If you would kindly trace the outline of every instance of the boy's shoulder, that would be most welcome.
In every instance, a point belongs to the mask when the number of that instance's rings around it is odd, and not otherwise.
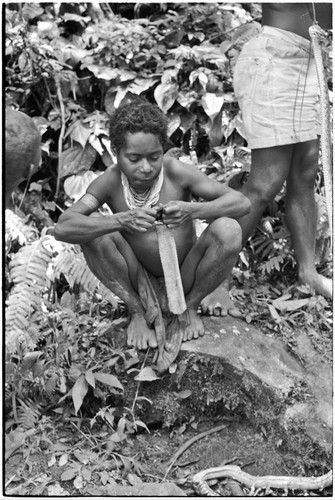
[[[187,169],[187,164],[181,161],[178,158],[171,156],[168,155],[164,157],[163,163],[165,171],[172,174],[180,174],[186,167]]]
[[[118,190],[118,179],[120,178],[119,171],[116,164],[109,167],[100,175],[92,182],[88,188],[87,192],[94,195],[98,199],[104,199],[107,197],[109,197],[116,187]]]

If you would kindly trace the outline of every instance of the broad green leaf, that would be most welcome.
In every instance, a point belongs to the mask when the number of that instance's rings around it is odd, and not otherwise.
[[[168,135],[169,137],[177,130],[180,125],[181,121],[181,118],[179,114],[175,113],[169,113],[168,117]]]
[[[89,169],[88,171],[77,174],[66,178],[64,182],[64,190],[67,195],[75,202],[79,200],[86,192],[87,188],[92,181],[102,174],[97,174]]]
[[[69,130],[67,135],[70,135],[71,139],[79,143],[82,147],[84,149],[90,136],[92,132],[91,128],[86,126],[82,124],[80,120],[77,120],[73,125],[70,130]]]
[[[78,473],[78,469],[76,468],[70,468],[63,472],[60,478],[61,481],[67,481],[71,480],[76,477]]]
[[[125,362],[125,370],[127,370],[131,367],[135,365],[139,362],[139,358],[137,354],[137,353]]]
[[[182,391],[178,393],[176,393],[176,397],[179,399],[185,399],[191,396],[192,392],[191,390],[186,390]]]
[[[161,83],[155,88],[154,95],[156,102],[161,109],[165,114],[169,110],[176,100],[178,96],[179,92],[178,85],[174,83]]]
[[[224,40],[220,45],[220,50],[224,55],[232,46],[232,42],[229,40]]]
[[[222,111],[220,111],[214,118],[210,129],[208,133],[210,139],[211,147],[215,147],[220,145],[224,134],[224,129],[222,125]]]
[[[272,301],[273,304],[277,302],[281,302],[289,300],[292,296],[292,294],[288,293],[289,294],[285,294],[278,298]]]
[[[135,421],[136,426],[143,427],[149,434],[150,432],[150,431],[145,423],[140,420],[135,420]]]
[[[61,455],[61,456],[59,460],[59,466],[61,467],[65,465],[68,461],[68,454],[65,454]]]
[[[150,404],[152,405],[153,403],[150,399],[144,396],[138,396],[136,399],[136,401],[146,401]]]
[[[28,20],[36,18],[40,16],[44,13],[44,9],[39,6],[39,4],[29,3],[24,3],[22,8],[21,10],[20,8],[22,17],[26,20]]]
[[[127,422],[125,418],[123,416],[119,421],[117,425],[117,433],[120,435],[124,434],[124,432],[126,425]]]
[[[94,375],[95,379],[102,383],[106,384],[119,389],[124,390],[123,386],[115,376],[110,374],[101,373],[97,372],[99,373],[94,373]]]
[[[203,108],[208,117],[213,121],[216,116],[220,113],[222,106],[224,102],[224,96],[217,96],[216,94],[212,93],[206,93],[202,98],[201,100]]]
[[[151,88],[157,83],[158,77],[148,78],[143,78],[137,77],[128,87],[128,91],[133,93],[137,95],[139,95],[144,92]]]
[[[96,150],[88,143],[84,149],[78,144],[62,152],[60,159],[60,178],[64,177],[78,173],[84,171],[89,170],[96,158],[97,154]]]
[[[83,487],[83,477],[80,475],[78,475],[75,479],[73,483],[74,487],[79,490],[80,489]]]
[[[86,482],[90,482],[92,474],[91,470],[85,467],[84,466],[81,470],[81,473],[83,478]]]
[[[84,464],[88,464],[89,462],[89,460],[86,453],[83,453],[78,450],[74,450],[73,453],[78,460],[82,463]]]
[[[118,443],[122,441],[123,439],[123,437],[117,432],[114,433],[110,436],[109,441],[112,441],[114,443]]]
[[[24,357],[22,361],[22,373],[31,369],[38,358],[44,352],[40,351],[35,351],[33,352],[27,353]]]
[[[144,367],[140,372],[134,379],[137,381],[152,381],[160,379],[161,378],[157,376],[154,370],[150,367]]]
[[[309,298],[304,298],[306,299],[289,300],[285,301],[277,301],[279,300],[273,301],[273,303],[274,307],[284,312],[289,311],[294,311],[300,309],[308,304],[309,300]]]
[[[83,402],[84,398],[88,391],[88,385],[84,375],[81,375],[76,381],[72,389],[72,397],[75,409],[75,413],[77,416],[77,413],[81,406]]]
[[[98,78],[106,80],[114,80],[118,78],[119,74],[119,70],[116,68],[106,67],[93,64],[91,65],[87,65],[87,69],[90,71]]]
[[[278,322],[279,320],[280,322],[280,317],[276,310],[274,306],[270,304],[268,304],[268,305],[270,312],[271,315],[274,320]]]
[[[109,479],[109,476],[108,472],[104,470],[100,474],[100,478],[102,485],[106,485]]]
[[[83,26],[91,21],[91,17],[90,16],[86,16],[84,17],[74,13],[65,13],[63,17],[64,19],[64,21],[72,21],[77,22]]]
[[[92,369],[90,369],[86,371],[85,374],[86,381],[94,388],[95,388],[95,378]]]
[[[57,461],[55,455],[52,455],[52,456],[48,462],[47,464],[49,468],[50,467],[51,467],[56,464]]]

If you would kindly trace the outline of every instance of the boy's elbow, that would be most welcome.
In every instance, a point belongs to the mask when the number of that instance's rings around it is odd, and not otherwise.
[[[61,241],[65,241],[65,234],[66,234],[64,222],[64,214],[62,214],[59,219],[54,228],[54,232],[53,234],[55,239]]]
[[[58,222],[54,228],[54,230],[53,235],[56,240],[61,241],[62,241],[63,237],[63,233],[61,228],[61,224]]]
[[[244,197],[244,201],[246,213],[250,213],[251,209],[251,203],[250,199],[245,196]]]
[[[238,194],[240,194],[241,204],[241,208],[243,211],[243,215],[250,213],[251,209],[251,201],[246,196],[241,193]]]

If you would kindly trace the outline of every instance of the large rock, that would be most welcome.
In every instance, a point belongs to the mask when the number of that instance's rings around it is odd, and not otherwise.
[[[298,332],[296,339],[295,356],[288,352],[284,343],[261,332],[253,326],[242,321],[230,317],[222,318],[212,318],[203,318],[207,333],[203,337],[182,344],[182,351],[219,358],[227,367],[227,371],[232,371],[238,376],[244,385],[257,383],[284,403],[282,412],[278,416],[278,423],[283,430],[289,431],[295,424],[304,430],[311,440],[327,453],[331,453],[332,443],[332,368],[315,350],[307,334]],[[302,393],[300,402],[298,393],[296,400],[288,397],[294,392],[300,389]]]

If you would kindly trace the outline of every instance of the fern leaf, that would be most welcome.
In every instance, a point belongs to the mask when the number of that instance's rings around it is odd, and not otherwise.
[[[62,273],[72,289],[76,285],[80,286],[89,293],[94,293],[99,283],[99,281],[89,269],[82,253],[69,253],[65,252],[58,255],[53,263],[54,278],[59,278]]]
[[[280,264],[284,262],[283,256],[279,255],[271,258],[266,262],[261,265],[261,269],[262,273],[270,274],[274,270],[280,271]]]
[[[20,245],[24,245],[38,238],[38,230],[34,227],[28,224],[26,220],[21,218],[9,209],[6,209],[5,214],[5,242],[7,254],[9,252],[11,245],[16,240]]]
[[[41,406],[37,403],[28,398],[24,400],[18,399],[19,404],[17,411],[18,419],[17,423],[25,430],[33,429],[41,417],[41,410],[42,410]]]
[[[33,311],[38,308],[41,302],[41,295],[47,282],[46,270],[52,257],[52,253],[43,246],[43,237],[39,240],[21,248],[14,256],[9,266],[10,277],[14,283],[13,289],[7,301],[6,320],[6,344],[11,353],[17,344],[22,341],[29,325],[29,319]],[[30,338],[28,333],[26,341],[32,348],[35,344],[34,340]]]
[[[22,247],[14,256],[9,265],[9,269],[10,277],[16,285],[35,284],[42,288],[45,286],[46,280],[46,273],[47,267],[51,259],[52,255],[49,251],[45,249],[41,243],[41,239],[29,245]]]

